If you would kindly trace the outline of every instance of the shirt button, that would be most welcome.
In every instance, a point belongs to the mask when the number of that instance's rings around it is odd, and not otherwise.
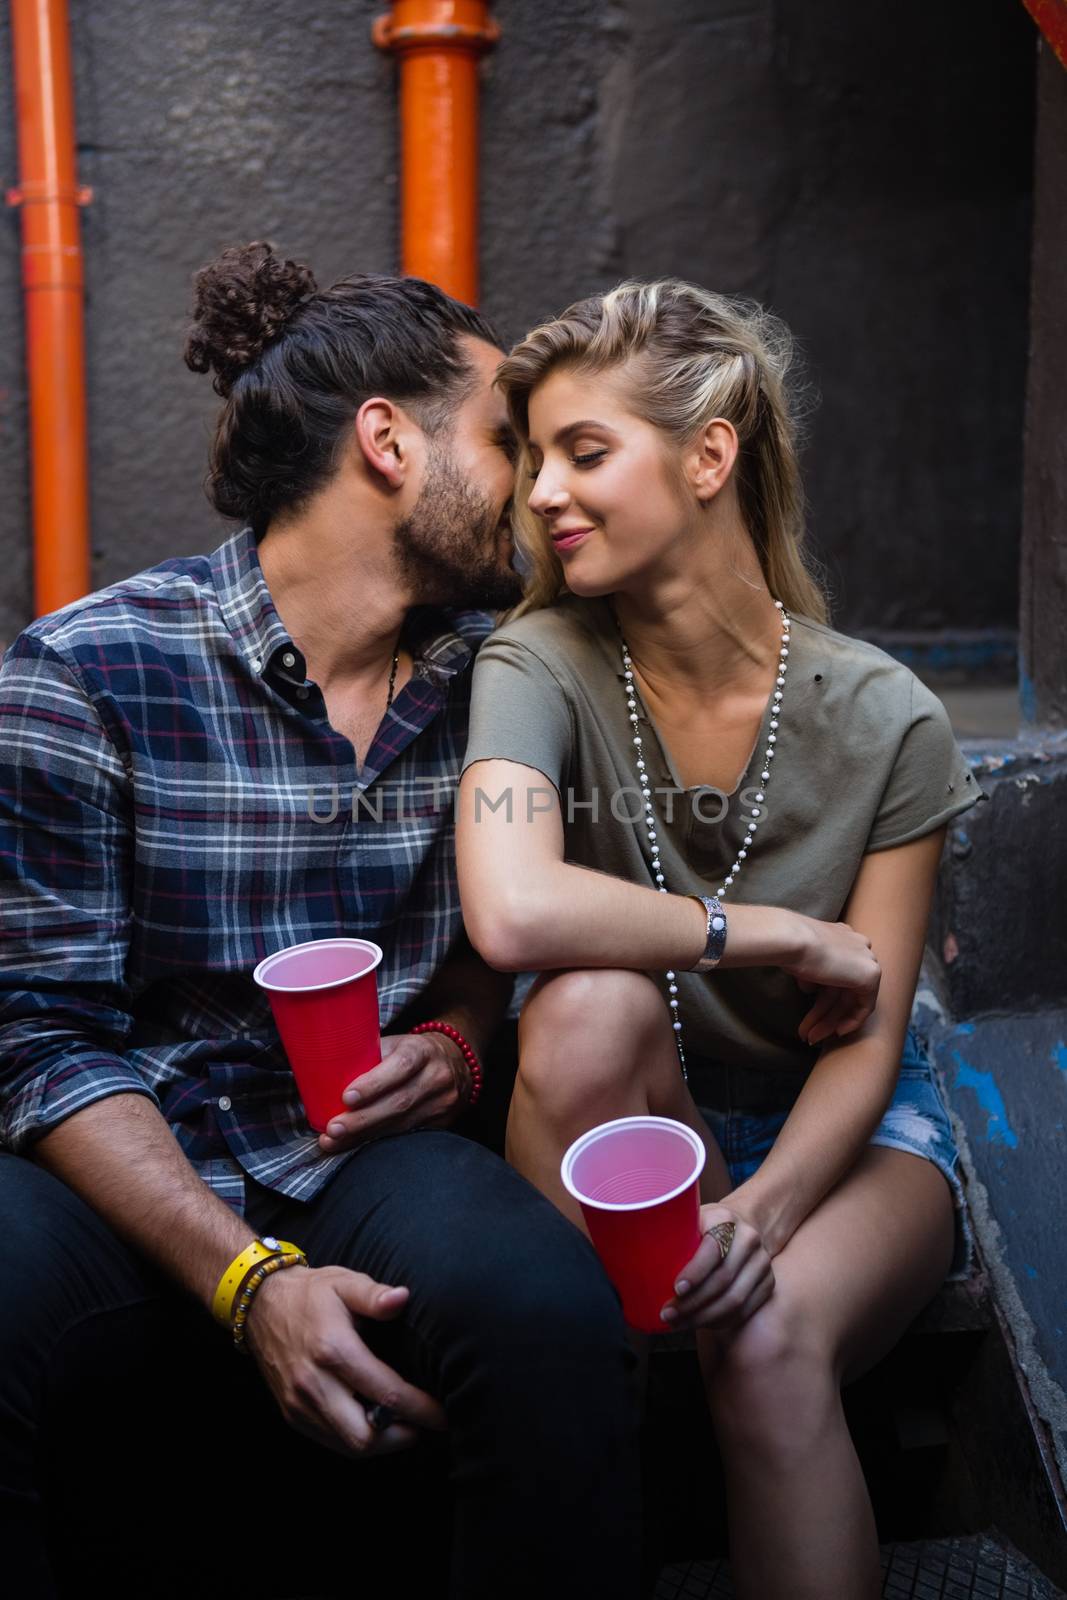
[[[222,1095],[218,1101],[218,1106],[221,1111],[229,1111],[232,1106],[232,1102],[230,1096]]]
[[[295,654],[291,651],[286,651],[282,657],[282,664],[288,668],[292,668],[296,663],[296,659]]]
[[[299,687],[296,692],[298,698],[305,701],[308,697],[309,692],[306,687]]]
[[[252,657],[250,662],[253,672],[260,673],[262,666],[262,660],[258,657]]]

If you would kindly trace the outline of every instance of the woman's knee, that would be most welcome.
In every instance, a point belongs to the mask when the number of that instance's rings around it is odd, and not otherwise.
[[[824,1425],[829,1410],[837,1406],[839,1390],[832,1351],[820,1332],[816,1316],[788,1287],[776,1286],[773,1296],[740,1327],[712,1338],[704,1363],[709,1399],[717,1425],[725,1434],[738,1436],[749,1442],[770,1437],[798,1444]]]
[[[519,1027],[519,1078],[525,1092],[551,1107],[595,1100],[622,1090],[646,1073],[652,1056],[671,1042],[667,1009],[659,989],[644,973],[613,969],[575,969],[541,979],[525,1005]]]

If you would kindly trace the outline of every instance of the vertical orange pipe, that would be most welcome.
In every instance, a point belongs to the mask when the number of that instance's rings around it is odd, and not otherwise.
[[[72,70],[65,0],[11,0],[14,61],[21,183],[7,195],[9,204],[21,206],[35,541],[34,600],[38,616],[84,595],[91,588],[83,311],[83,274],[78,207],[90,197],[76,182]]]
[[[400,64],[402,269],[405,274],[426,278],[464,302],[478,304],[478,58],[499,39],[499,26],[490,18],[487,0],[394,0],[391,14],[378,18],[372,30],[375,44],[397,55]]]

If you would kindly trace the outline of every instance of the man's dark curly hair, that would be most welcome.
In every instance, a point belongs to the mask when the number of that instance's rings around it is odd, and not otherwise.
[[[481,314],[421,279],[359,274],[320,291],[308,266],[279,257],[269,243],[259,241],[227,250],[196,274],[193,321],[185,347],[185,363],[196,372],[214,372],[213,386],[225,402],[212,443],[207,491],[217,511],[251,526],[259,540],[273,517],[304,505],[334,474],[338,443],[365,400],[378,393],[408,407],[428,433],[439,431],[474,387],[475,375],[457,340],[465,333],[499,346],[496,332]]]

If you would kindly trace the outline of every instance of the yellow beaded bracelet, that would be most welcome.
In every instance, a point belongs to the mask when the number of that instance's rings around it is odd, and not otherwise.
[[[296,1245],[268,1236],[255,1240],[233,1260],[221,1278],[214,1297],[212,1310],[215,1319],[228,1328],[232,1325],[234,1305],[237,1296],[252,1270],[260,1263],[281,1256],[298,1256],[303,1260],[307,1260]]]
[[[232,1331],[235,1348],[244,1352],[245,1325],[250,1305],[256,1292],[266,1278],[275,1271],[308,1264],[303,1252],[298,1251],[294,1254],[275,1255],[256,1268],[249,1277],[239,1298],[233,1317]]]

